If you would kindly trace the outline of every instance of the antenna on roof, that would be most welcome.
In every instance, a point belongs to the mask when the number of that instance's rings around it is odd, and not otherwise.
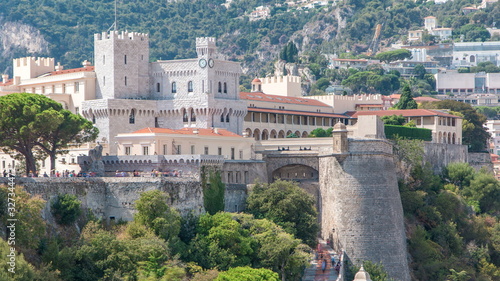
[[[115,0],[114,15],[114,21],[113,23],[107,31],[108,33],[112,28],[115,32],[117,29],[117,0]]]

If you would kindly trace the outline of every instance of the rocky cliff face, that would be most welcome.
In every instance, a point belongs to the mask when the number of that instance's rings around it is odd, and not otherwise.
[[[12,59],[24,56],[30,56],[47,55],[49,52],[49,44],[45,39],[38,29],[28,25],[16,22],[5,21],[0,17],[0,26],[3,26],[0,30],[0,65],[7,66],[3,69],[0,69],[0,73],[7,73],[12,75]]]

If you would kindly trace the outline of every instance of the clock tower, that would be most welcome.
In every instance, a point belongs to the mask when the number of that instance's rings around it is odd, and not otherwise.
[[[217,53],[216,52],[216,39],[213,37],[198,37],[200,38],[196,38],[196,50],[198,58],[203,58],[207,59],[215,57]]]

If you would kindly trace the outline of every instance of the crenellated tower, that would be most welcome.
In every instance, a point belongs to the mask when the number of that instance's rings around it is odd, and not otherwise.
[[[149,38],[147,34],[134,32],[124,32],[113,31],[94,35],[94,52],[95,72],[97,77],[96,90],[96,99],[119,99],[142,98],[147,98],[149,93]]]

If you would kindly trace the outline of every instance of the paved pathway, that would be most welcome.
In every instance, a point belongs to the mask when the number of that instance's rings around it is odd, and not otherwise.
[[[334,252],[332,248],[325,243],[324,241],[320,240],[321,248],[321,252],[315,253],[315,259],[312,260],[310,266],[306,268],[302,281],[335,281],[337,278],[337,274],[331,264],[331,256],[333,255],[336,261],[340,260],[339,259],[338,255]],[[326,259],[326,267],[324,272],[322,269],[322,261]]]

